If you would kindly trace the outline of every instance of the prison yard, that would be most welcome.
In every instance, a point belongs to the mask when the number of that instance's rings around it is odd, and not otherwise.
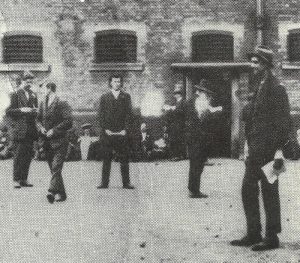
[[[247,248],[230,246],[229,241],[244,235],[245,223],[240,194],[240,189],[243,176],[244,166],[242,161],[227,159],[211,159],[205,169],[202,181],[202,190],[210,196],[206,199],[189,199],[187,189],[188,161],[172,162],[167,161],[144,163],[132,163],[130,169],[132,182],[137,188],[133,190],[122,189],[118,163],[113,163],[109,189],[96,189],[100,179],[102,162],[86,161],[66,162],[63,173],[68,199],[62,203],[49,204],[45,196],[50,176],[46,161],[33,161],[30,172],[30,179],[35,187],[29,188],[14,189],[12,185],[12,160],[0,161],[2,187],[0,193],[0,235],[0,262],[115,262],[152,262],[194,262],[230,262],[234,263],[247,262],[298,262],[300,258],[300,202],[299,198],[300,176],[299,177],[300,165],[298,161],[288,161],[286,173],[281,175],[280,188],[283,232],[279,235],[281,243],[279,249],[262,252],[254,252]]]

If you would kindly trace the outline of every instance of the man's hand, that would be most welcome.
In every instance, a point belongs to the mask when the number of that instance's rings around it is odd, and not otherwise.
[[[106,129],[105,132],[108,136],[114,135],[113,134],[110,130]]]
[[[122,136],[125,136],[126,134],[126,130],[121,130],[119,134]]]
[[[50,129],[46,134],[46,135],[48,138],[52,137],[54,132],[53,133],[53,129]]]

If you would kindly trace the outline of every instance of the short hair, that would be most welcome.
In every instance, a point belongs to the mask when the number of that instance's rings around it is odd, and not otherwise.
[[[111,82],[113,78],[119,78],[121,82],[121,85],[123,85],[123,76],[121,75],[113,74],[115,75],[111,75],[109,78],[109,86],[111,86]]]
[[[52,92],[56,92],[56,84],[52,82],[46,84],[46,88],[51,90]]]

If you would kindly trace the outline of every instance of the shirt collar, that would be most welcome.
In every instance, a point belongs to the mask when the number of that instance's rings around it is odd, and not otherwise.
[[[120,90],[111,90],[112,93],[115,98],[116,99],[117,99],[120,93]]]

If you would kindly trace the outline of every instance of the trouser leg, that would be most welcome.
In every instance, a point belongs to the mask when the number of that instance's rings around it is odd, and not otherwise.
[[[51,165],[51,169],[52,177],[50,183],[49,192],[63,194],[65,194],[65,189],[63,180],[62,175],[62,171],[65,158],[67,149],[66,145],[62,145],[60,148],[53,150],[53,157]]]
[[[14,172],[14,181],[27,181],[30,166],[32,158],[33,145],[33,141],[24,141],[20,142],[16,142],[16,145],[14,159],[13,164]]]
[[[269,183],[265,177],[263,177],[261,181],[262,193],[266,218],[266,237],[272,238],[273,237],[277,235],[277,233],[281,233],[281,224],[280,203],[278,187],[278,180],[276,181],[272,184]]]
[[[189,176],[188,189],[193,193],[198,193],[200,190],[200,184],[202,172],[203,172],[205,163],[207,159],[207,153],[206,149],[202,148],[203,149],[199,148],[202,146],[198,145],[194,145],[190,147],[190,151],[189,155],[190,161]]]
[[[115,149],[119,155],[120,161],[120,167],[122,179],[122,182],[123,186],[127,185],[130,183],[129,170],[129,164],[128,147],[126,139],[121,138],[117,140],[114,146]]]
[[[247,231],[248,235],[255,235],[261,231],[260,215],[259,208],[259,190],[258,181],[260,178],[260,168],[251,163],[247,161],[246,164],[246,169],[243,181],[242,188],[242,201],[247,223]]]

